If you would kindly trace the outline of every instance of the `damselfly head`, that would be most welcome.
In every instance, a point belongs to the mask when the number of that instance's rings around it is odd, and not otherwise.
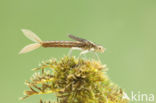
[[[102,46],[97,46],[95,50],[97,52],[104,52],[105,50],[106,49]]]

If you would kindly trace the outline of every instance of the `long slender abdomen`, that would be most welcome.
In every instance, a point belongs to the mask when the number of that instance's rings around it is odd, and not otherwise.
[[[43,47],[56,47],[69,48],[76,47],[83,48],[85,45],[85,43],[76,41],[44,41],[42,44]]]

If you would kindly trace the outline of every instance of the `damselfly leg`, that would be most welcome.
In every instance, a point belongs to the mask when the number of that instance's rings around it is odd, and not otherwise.
[[[83,50],[85,51],[80,52],[79,56],[80,54],[80,56],[88,53],[90,51],[87,50]]]
[[[82,50],[82,49],[77,47],[73,47],[69,50],[68,55],[69,56],[71,56],[73,50]]]
[[[96,56],[99,62],[100,60],[101,62],[100,58],[96,52],[93,53],[96,55]]]

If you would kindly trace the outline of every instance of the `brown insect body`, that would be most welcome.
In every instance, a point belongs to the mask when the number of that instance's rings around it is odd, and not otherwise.
[[[47,48],[48,47],[55,47],[70,48],[77,48],[87,51],[102,52],[104,52],[104,50],[103,46],[100,46],[93,43],[85,39],[71,35],[68,35],[69,37],[70,38],[76,41],[42,41],[36,34],[29,30],[23,29],[22,31],[26,37],[36,43],[30,44],[28,45],[23,48],[20,52],[20,54],[26,53],[36,49],[42,46],[43,47]]]
[[[84,42],[74,41],[44,41],[42,44],[42,46],[46,48],[47,47],[56,47],[69,48],[75,47],[80,48],[85,50],[88,49],[93,48],[96,46],[88,42]]]

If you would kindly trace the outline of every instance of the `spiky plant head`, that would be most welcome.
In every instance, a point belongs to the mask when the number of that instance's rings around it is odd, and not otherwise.
[[[27,91],[25,91],[25,96],[23,99],[30,96],[34,95],[43,94],[55,93],[57,98],[57,103],[128,103],[128,98],[124,98],[125,93],[118,86],[111,82],[106,73],[108,71],[107,70],[106,66],[95,60],[87,60],[73,57],[69,57],[65,56],[61,60],[51,59],[47,61],[42,63],[38,68],[32,69],[36,71],[34,75],[32,77],[30,81],[26,81],[27,86],[31,89]],[[41,99],[40,103],[44,102]],[[41,70],[38,73],[37,70]]]

